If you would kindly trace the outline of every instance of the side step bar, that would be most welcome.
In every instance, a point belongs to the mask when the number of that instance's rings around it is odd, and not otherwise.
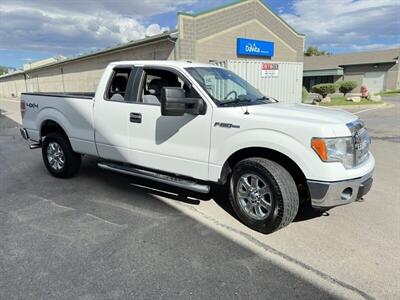
[[[138,177],[152,180],[166,184],[185,189],[200,193],[207,194],[210,190],[210,186],[197,183],[193,181],[187,180],[150,171],[125,166],[121,166],[117,164],[109,163],[98,163],[98,167],[108,170],[124,174]]]

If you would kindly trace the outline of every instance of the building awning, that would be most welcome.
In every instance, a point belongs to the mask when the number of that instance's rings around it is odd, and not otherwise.
[[[307,70],[303,71],[303,77],[325,76],[339,76],[343,75],[343,69],[341,68],[336,68],[334,69],[330,69],[312,70]]]

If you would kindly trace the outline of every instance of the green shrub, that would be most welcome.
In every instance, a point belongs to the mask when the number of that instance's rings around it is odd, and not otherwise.
[[[346,94],[350,92],[358,86],[356,85],[358,85],[356,81],[343,81],[339,83],[339,91],[344,94],[345,97],[346,95]]]
[[[396,89],[394,90],[387,90],[382,93],[384,94],[395,94],[400,93],[400,89]]]
[[[337,84],[327,83],[326,84],[322,84],[314,85],[312,88],[312,92],[321,95],[323,99],[324,98],[329,94],[331,94],[335,93],[337,89]]]
[[[303,86],[302,89],[302,102],[305,102],[308,98],[308,94],[309,94],[306,88]]]

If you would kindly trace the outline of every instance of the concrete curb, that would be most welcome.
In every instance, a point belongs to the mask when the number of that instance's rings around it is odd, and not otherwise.
[[[16,102],[20,102],[20,97],[15,97],[17,98],[0,98],[0,101]]]
[[[351,109],[376,108],[389,108],[394,107],[394,104],[385,103],[385,102],[381,104],[368,104],[350,105],[334,105],[331,106],[317,105],[321,107],[334,108],[342,108],[340,109],[346,108]]]

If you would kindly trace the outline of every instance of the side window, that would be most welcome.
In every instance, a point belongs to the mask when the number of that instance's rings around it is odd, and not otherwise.
[[[180,77],[171,71],[155,69],[144,69],[144,78],[141,91],[141,97],[140,102],[145,104],[160,105],[161,101],[161,91],[163,87],[179,87],[184,89],[186,97],[193,97],[201,98],[198,94],[194,89],[189,87]]]
[[[106,98],[107,100],[116,101],[124,101],[126,96],[128,80],[131,72],[131,68],[117,68],[116,70],[115,68],[113,74],[106,91]]]

